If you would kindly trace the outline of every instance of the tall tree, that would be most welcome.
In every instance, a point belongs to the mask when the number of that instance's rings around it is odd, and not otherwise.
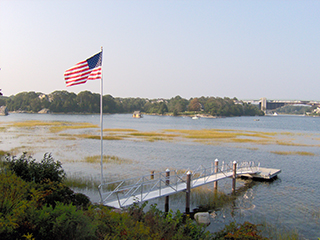
[[[188,110],[191,111],[200,111],[201,107],[201,105],[198,98],[195,98],[191,100],[188,106]]]

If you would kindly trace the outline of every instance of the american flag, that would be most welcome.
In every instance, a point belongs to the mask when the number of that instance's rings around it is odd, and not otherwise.
[[[102,77],[102,51],[85,60],[78,63],[74,66],[70,68],[65,71],[64,76],[66,84],[67,87],[75,85],[82,84],[86,83],[87,80],[94,80],[101,79]]]

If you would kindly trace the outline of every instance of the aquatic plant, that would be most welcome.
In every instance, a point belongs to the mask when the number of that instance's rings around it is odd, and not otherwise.
[[[122,158],[115,156],[108,155],[104,155],[103,158],[103,163],[107,163],[122,164],[129,164],[133,163],[133,160]],[[96,155],[94,156],[89,156],[85,157],[84,162],[89,163],[100,163],[101,159],[101,157],[100,155]]]
[[[98,125],[93,124],[84,122],[71,122],[53,121],[49,121],[29,120],[31,121],[15,122],[11,122],[7,125],[11,127],[28,128],[45,127],[49,127],[51,133],[55,133],[63,131],[69,129],[73,129],[92,128],[98,128]]]
[[[73,189],[84,189],[97,190],[99,185],[100,185],[100,180],[96,179],[92,177],[84,176],[80,174],[67,174],[67,175],[64,181],[64,184],[69,187]]]
[[[299,151],[272,151],[270,152],[275,154],[282,155],[295,155],[310,156],[315,156],[316,154],[311,152]]]

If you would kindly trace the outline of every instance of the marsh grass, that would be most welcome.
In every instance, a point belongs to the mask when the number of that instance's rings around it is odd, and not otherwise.
[[[309,156],[315,156],[316,154],[311,152],[301,151],[272,151],[270,152],[275,154],[282,155],[294,155]]]
[[[93,139],[100,140],[101,137],[99,135],[85,134],[74,134],[76,135],[72,135],[75,137],[89,139]],[[103,136],[103,140],[122,140],[123,138],[119,136]]]
[[[131,129],[122,129],[116,128],[118,129],[103,129],[104,132],[136,132],[139,130]]]
[[[157,132],[133,132],[135,133],[130,133],[129,135],[137,137],[168,137],[170,138],[177,137],[180,135],[174,134],[163,133]]]
[[[121,158],[116,156],[104,155],[103,158],[103,163],[109,164],[107,163],[118,164],[132,164],[134,161],[130,159]],[[94,155],[96,156],[91,156],[85,157],[84,162],[89,163],[100,163],[101,159],[101,156],[99,155]]]
[[[16,122],[11,122],[9,125],[9,126],[14,127],[25,127],[30,128],[42,126],[54,126],[63,124],[65,122],[51,121],[46,121],[32,120],[28,120],[30,121]]]
[[[84,189],[97,190],[99,185],[100,185],[100,181],[91,177],[85,177],[81,175],[77,174],[73,174],[71,175],[67,175],[67,177],[64,181],[64,182],[67,186],[71,188]]]
[[[76,122],[65,122],[60,125],[52,126],[50,128],[50,132],[53,133],[61,132],[62,131],[72,129],[77,129],[94,128],[98,128],[98,125],[93,124],[84,122],[74,123]]]
[[[229,195],[225,193],[218,191],[212,190],[205,187],[199,187],[201,188],[196,188],[192,189],[192,201],[194,202],[198,205],[200,209],[206,209],[215,210],[220,209],[227,204],[229,204],[233,202],[237,198],[233,195]]]
[[[83,122],[73,122],[53,121],[47,121],[29,120],[31,121],[15,122],[10,122],[9,125],[10,127],[23,128],[28,128],[45,127],[49,127],[51,133],[56,133],[69,129],[74,129],[93,128],[98,128],[98,126],[94,124]]]
[[[19,153],[26,152],[30,155],[33,155],[33,150],[31,149],[35,149],[34,148],[30,146],[25,146],[24,145],[17,147],[13,148],[8,151],[11,155],[17,155]]]
[[[9,153],[8,152],[1,150],[0,151],[0,158],[1,156],[5,156]]]
[[[281,223],[277,224],[278,225],[268,223],[264,222],[266,223],[262,223],[261,226],[262,234],[266,236],[270,239],[283,240],[297,240],[301,239],[297,230],[295,229],[288,229],[285,227],[283,227]]]
[[[147,138],[147,141],[151,142],[160,141],[173,141],[174,139],[175,138],[171,138],[167,137],[168,138],[162,137],[149,137],[151,138]]]
[[[248,150],[251,150],[256,151],[254,150],[259,150],[259,148],[255,147],[247,147]]]
[[[253,139],[241,138],[238,138],[234,139],[226,140],[225,142],[243,143],[251,143],[264,145],[270,143],[270,141],[262,139]]]
[[[228,129],[213,129],[191,130],[183,130],[167,129],[166,132],[171,132],[180,133],[180,136],[186,138],[193,139],[197,139],[220,140],[218,141],[224,140],[237,139],[241,139],[243,140],[238,140],[238,142],[252,142],[257,141],[262,138],[263,139],[267,139],[271,140],[274,139],[270,136],[274,136],[274,133],[267,133],[251,131],[239,131]]]
[[[307,146],[312,147],[316,147],[317,145],[302,144],[300,143],[294,143],[290,141],[286,142],[282,141],[276,141],[277,146],[278,145],[289,146],[296,146],[303,147]]]
[[[320,147],[319,143],[315,144],[294,143],[295,138],[283,139],[283,136],[297,136],[302,134],[297,133],[283,132],[270,132],[248,131],[229,129],[204,129],[198,130],[176,129],[168,129],[157,131],[140,131],[128,128],[110,128],[102,130],[104,133],[103,140],[120,140],[143,141],[153,142],[158,141],[166,141],[170,142],[175,141],[188,141],[211,145],[232,144],[235,146],[239,146],[247,144],[268,145],[277,145],[297,147],[303,146],[314,147]],[[100,134],[96,133],[95,130],[91,134],[90,132],[74,134],[60,133],[65,130],[98,128],[98,126],[90,123],[81,122],[45,121],[26,121],[24,122],[11,122],[6,127],[10,126],[19,127],[26,127],[28,131],[36,127],[45,127],[51,134],[59,133],[58,137],[63,137],[63,140],[91,139],[100,140]],[[57,135],[46,138],[50,140],[58,140]],[[299,138],[311,136],[303,134],[304,135]],[[19,133],[17,135],[21,134],[21,129],[18,129]],[[312,140],[314,141],[318,140],[313,137]],[[27,132],[24,136],[31,134]]]

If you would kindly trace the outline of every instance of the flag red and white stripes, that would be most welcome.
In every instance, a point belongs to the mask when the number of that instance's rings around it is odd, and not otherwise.
[[[74,66],[70,68],[65,71],[64,76],[66,84],[67,87],[75,85],[82,84],[86,83],[87,80],[97,80],[102,78],[102,51],[85,60],[78,63]]]

